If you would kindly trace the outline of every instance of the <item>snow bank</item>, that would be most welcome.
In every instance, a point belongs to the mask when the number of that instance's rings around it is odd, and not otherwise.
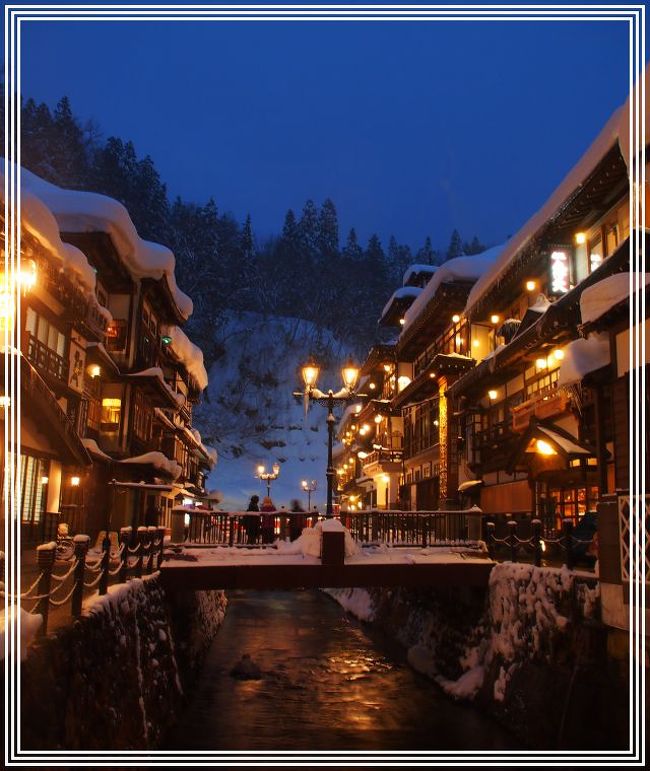
[[[355,542],[350,533],[337,518],[318,521],[313,528],[304,528],[301,535],[294,541],[289,543],[280,541],[277,542],[278,551],[282,554],[288,555],[301,554],[305,556],[320,558],[321,554],[322,532],[345,532],[345,557],[357,556],[361,554],[361,547]]]
[[[402,334],[413,323],[424,310],[435,295],[440,285],[457,280],[469,280],[476,281],[492,267],[504,248],[504,245],[497,245],[477,255],[463,256],[449,260],[438,268],[430,280],[404,315],[405,322],[402,329]]]
[[[558,375],[558,386],[560,387],[579,382],[588,374],[610,363],[610,343],[608,334],[591,335],[586,339],[580,338],[569,343],[564,351],[564,357],[561,362]]]
[[[375,619],[376,609],[370,593],[366,589],[358,588],[353,588],[335,589],[332,588],[323,590],[328,594],[334,598],[345,610],[349,612],[361,621],[371,622]]]
[[[636,286],[636,278],[628,272],[612,275],[583,290],[580,299],[580,308],[582,323],[586,324],[597,320],[609,310],[630,297],[630,286]],[[650,273],[646,273],[644,277],[644,285],[650,284]],[[631,278],[634,283],[630,284]]]
[[[208,376],[204,364],[204,358],[201,349],[193,343],[190,340],[183,330],[174,325],[162,325],[161,329],[162,334],[171,338],[171,342],[168,346],[168,349],[176,359],[184,365],[189,375],[194,380],[201,391],[207,387],[208,383]]]
[[[4,607],[0,612],[0,660],[4,660],[5,648],[5,631],[9,629],[12,624],[20,624],[20,650],[21,660],[25,660],[27,656],[27,650],[29,646],[33,641],[43,621],[41,614],[31,614],[19,607],[19,614],[17,614],[18,606],[10,605],[6,614]]]
[[[61,232],[105,232],[110,235],[120,256],[135,278],[166,279],[175,302],[183,317],[187,319],[192,313],[192,300],[177,287],[175,275],[175,257],[169,249],[161,245],[141,239],[125,207],[114,199],[95,193],[62,189],[42,179],[25,169],[21,169],[21,181],[23,193],[39,198],[53,214]]]
[[[626,162],[630,168],[629,130],[630,112],[630,103],[629,98],[625,104],[616,110],[593,143],[556,189],[546,202],[507,243],[501,254],[492,267],[476,282],[469,295],[466,307],[466,313],[471,314],[473,307],[479,300],[503,275],[508,267],[518,254],[551,218],[574,191],[581,187],[608,151],[617,143]],[[646,122],[650,121],[650,99],[645,104]],[[648,81],[650,70],[650,65],[645,71],[646,88],[650,87]]]

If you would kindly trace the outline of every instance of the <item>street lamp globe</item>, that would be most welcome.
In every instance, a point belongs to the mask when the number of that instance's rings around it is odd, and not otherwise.
[[[276,476],[278,476],[280,471],[280,466],[278,463],[274,463],[272,467],[273,473]]]
[[[355,366],[351,360],[348,361],[341,371],[344,386],[351,392],[355,390],[359,377],[359,368]]]
[[[310,359],[301,369],[303,380],[308,389],[315,387],[319,375],[320,369],[313,359]]]

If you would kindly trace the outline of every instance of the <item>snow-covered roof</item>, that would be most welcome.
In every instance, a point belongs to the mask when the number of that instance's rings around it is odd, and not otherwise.
[[[476,255],[458,257],[447,261],[440,266],[404,315],[405,322],[402,329],[402,333],[413,323],[435,295],[441,283],[447,283],[459,280],[476,281],[497,261],[505,245],[498,245]]]
[[[105,232],[110,235],[120,256],[133,276],[139,278],[166,279],[173,298],[182,316],[186,319],[192,314],[192,300],[177,287],[175,272],[175,257],[167,247],[141,239],[125,207],[114,199],[95,193],[63,189],[42,179],[25,169],[21,169],[21,181],[22,197],[40,199],[54,216],[60,232]]]
[[[544,426],[538,425],[537,430],[549,438],[567,454],[588,455],[592,455],[592,451],[557,432]]]
[[[564,357],[561,362],[558,375],[558,386],[564,386],[579,382],[588,374],[610,363],[610,346],[608,334],[599,334],[591,335],[586,339],[580,338],[569,343],[564,350]]]
[[[96,277],[94,270],[81,250],[74,246],[63,242],[60,237],[59,228],[54,215],[38,196],[23,186],[21,190],[21,225],[33,236],[56,258],[60,260],[62,269],[75,277],[99,312],[110,322],[112,318],[110,311],[99,304],[95,295]],[[0,157],[0,199],[4,200],[5,172],[5,159]],[[30,173],[23,170],[24,175]]]
[[[479,300],[500,278],[517,255],[557,211],[570,195],[584,183],[608,151],[618,142],[623,157],[630,169],[630,148],[629,144],[630,124],[630,102],[629,97],[625,104],[618,108],[608,121],[592,144],[544,204],[507,243],[500,256],[491,268],[476,282],[467,299],[466,311],[470,314],[473,307]],[[645,121],[650,121],[649,99],[645,105]],[[650,70],[650,65],[645,69],[645,82],[647,88]]]
[[[160,367],[152,367],[133,373],[129,373],[124,377],[135,378],[146,378],[153,377],[158,379],[170,397],[179,407],[183,405],[185,401],[185,397],[184,394],[174,391],[164,378],[164,373]]]
[[[421,287],[404,286],[395,290],[381,312],[380,319],[383,319],[388,313],[395,302],[400,300],[411,299],[413,300],[419,296],[422,291]]]
[[[204,364],[203,354],[200,348],[190,341],[188,337],[182,329],[174,325],[162,325],[161,330],[162,334],[168,336],[171,340],[167,348],[175,358],[183,364],[191,378],[193,378],[200,390],[204,390],[208,384],[208,376]]]
[[[178,478],[182,471],[182,467],[174,460],[169,459],[162,453],[158,451],[151,451],[138,456],[122,459],[119,463],[130,464],[135,464],[150,465],[157,469],[166,473],[174,480]]]
[[[406,287],[410,279],[419,275],[433,275],[438,267],[430,264],[419,264],[415,263],[407,268],[403,276],[403,285]]]
[[[91,455],[99,458],[105,460],[111,461],[114,459],[100,449],[96,441],[92,438],[82,437],[81,441],[86,449]]]
[[[583,324],[596,321],[609,310],[630,296],[631,281],[635,278],[628,272],[612,275],[583,290],[580,297],[580,305],[581,319]],[[650,282],[650,274],[646,273],[644,277],[645,286]]]

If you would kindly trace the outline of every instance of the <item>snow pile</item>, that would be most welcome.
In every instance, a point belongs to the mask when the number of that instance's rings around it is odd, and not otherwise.
[[[636,289],[636,277],[628,272],[612,275],[583,290],[580,299],[580,308],[582,323],[586,324],[597,320],[609,310],[630,297],[630,289]],[[645,273],[644,278],[644,285],[650,284],[650,273]]]
[[[467,649],[461,663],[465,671],[457,681],[438,680],[446,692],[459,698],[473,698],[483,683],[483,675],[492,666],[499,666],[499,673],[494,683],[493,698],[497,701],[504,700],[509,681],[514,673],[524,662],[542,659],[552,662],[558,638],[571,627],[570,615],[577,611],[586,619],[594,618],[598,605],[599,589],[597,583],[593,588],[578,580],[579,574],[566,568],[541,568],[521,563],[501,563],[492,569],[489,585],[489,616],[490,626],[486,634],[483,628],[476,629],[477,644]]]
[[[41,614],[31,614],[15,605],[10,605],[6,612],[4,607],[0,612],[0,660],[4,660],[5,648],[5,632],[14,624],[20,624],[20,650],[21,660],[26,660],[28,648],[33,641],[43,621]]]
[[[162,453],[158,451],[152,451],[141,455],[120,460],[119,463],[132,464],[141,464],[150,465],[157,469],[166,473],[174,480],[178,478],[182,472],[182,468],[176,461],[169,459]]]
[[[368,590],[360,588],[331,588],[323,590],[328,594],[334,598],[345,610],[349,612],[361,621],[371,622],[375,619],[376,613],[376,609],[371,596]]]
[[[403,285],[407,286],[412,277],[420,275],[428,275],[429,277],[435,273],[438,268],[438,266],[427,264],[419,264],[415,263],[408,267],[403,276]]]
[[[141,239],[125,207],[117,201],[106,196],[94,193],[62,189],[40,178],[25,169],[21,169],[21,179],[23,194],[27,193],[40,199],[53,214],[61,232],[105,232],[109,234],[121,258],[135,278],[151,278],[157,280],[165,278],[175,302],[182,316],[186,319],[192,314],[192,300],[177,287],[175,275],[175,258],[172,252],[164,246]]]
[[[582,186],[608,151],[617,143],[626,162],[630,169],[629,134],[630,104],[629,100],[613,114],[593,143],[545,203],[507,243],[500,256],[493,266],[477,282],[472,289],[467,301],[466,310],[469,316],[473,307],[492,286],[497,283],[522,249],[528,244],[538,231],[547,224],[571,195]],[[650,120],[650,100],[645,104],[646,122]],[[650,66],[645,69],[645,80],[647,89],[650,70]]]
[[[587,374],[600,368],[610,363],[610,343],[608,334],[591,335],[586,339],[580,338],[569,343],[564,351],[564,357],[561,362],[558,375],[558,387],[570,385],[581,381]]]
[[[476,255],[459,257],[449,260],[441,265],[404,315],[405,322],[402,329],[402,333],[413,323],[424,310],[435,295],[441,283],[448,283],[459,280],[470,281],[476,281],[490,269],[498,259],[505,245],[498,245]]]
[[[349,531],[337,518],[320,520],[311,528],[304,528],[301,535],[294,541],[289,543],[278,541],[277,546],[279,552],[286,555],[297,554],[319,558],[321,557],[322,532],[345,532],[345,557],[359,556],[362,552],[361,547],[355,542]]]
[[[196,383],[201,392],[208,386],[208,376],[204,364],[203,354],[200,348],[190,341],[184,331],[177,326],[173,325],[162,325],[162,334],[171,338],[171,342],[168,346],[168,349],[176,359],[184,365],[189,375]]]
[[[93,456],[99,458],[103,460],[108,460],[112,462],[113,458],[100,449],[96,441],[92,438],[82,437],[81,441],[88,452]]]

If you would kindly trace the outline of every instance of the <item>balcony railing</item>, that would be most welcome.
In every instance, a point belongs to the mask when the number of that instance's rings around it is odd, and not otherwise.
[[[530,418],[534,416],[540,419],[553,417],[564,412],[568,403],[568,396],[564,390],[554,390],[543,394],[539,394],[512,408],[512,430],[518,432],[525,431],[528,427]]]
[[[31,333],[27,333],[27,358],[39,371],[43,375],[47,375],[63,383],[67,382],[68,369],[66,360],[42,342],[35,338]]]

